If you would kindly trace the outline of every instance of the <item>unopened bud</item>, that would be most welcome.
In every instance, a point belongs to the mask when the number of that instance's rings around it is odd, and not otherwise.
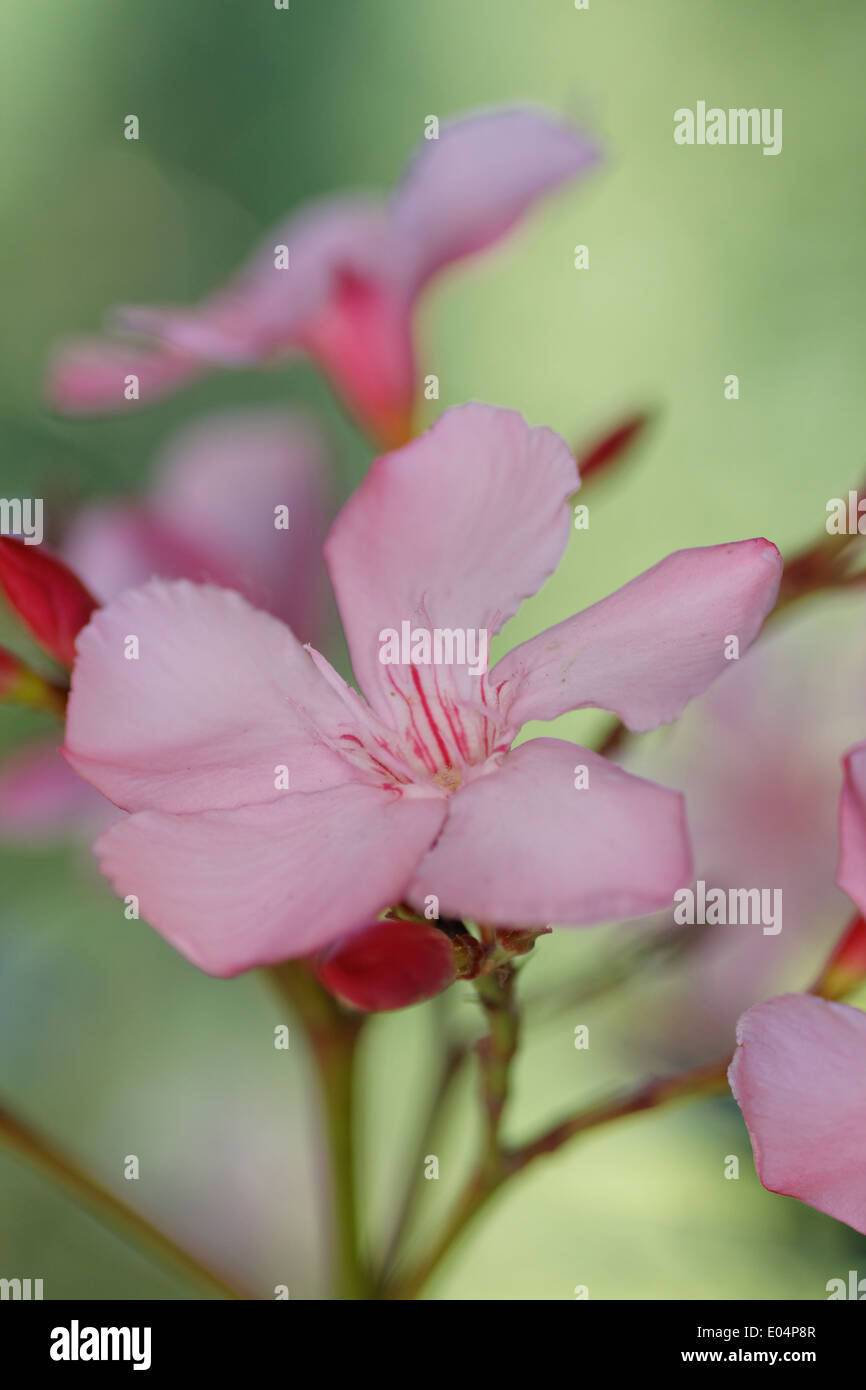
[[[334,995],[350,1006],[365,1013],[401,1009],[433,997],[453,983],[457,973],[452,943],[446,934],[426,922],[389,919],[368,923],[320,954],[315,970],[323,985]]]
[[[585,449],[577,451],[578,470],[582,482],[606,469],[611,465],[622,460],[645,429],[651,418],[647,412],[641,412],[629,417]]]
[[[866,978],[866,921],[859,915],[852,920],[832,954],[813,992],[826,999],[833,1000],[842,998],[855,990]]]
[[[10,605],[35,638],[51,656],[69,669],[73,664],[75,639],[98,605],[81,581],[64,563],[41,547],[27,545],[15,538],[3,536],[0,540],[0,587]]]

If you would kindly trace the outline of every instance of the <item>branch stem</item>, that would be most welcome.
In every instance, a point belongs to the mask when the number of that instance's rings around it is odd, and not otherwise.
[[[0,1137],[14,1153],[51,1179],[77,1203],[91,1212],[100,1222],[129,1243],[169,1266],[178,1274],[191,1280],[214,1298],[236,1300],[251,1297],[234,1288],[149,1221],[95,1180],[26,1122],[5,1107],[0,1107]]]
[[[309,967],[298,961],[289,961],[266,971],[281,996],[288,1001],[304,1032],[317,1078],[322,1111],[323,1129],[330,1171],[330,1228],[335,1298],[339,1300],[362,1300],[372,1297],[371,1275],[361,1254],[355,1164],[356,1056],[358,1039],[364,1020],[363,1016],[348,1013],[321,987]]]
[[[669,1077],[651,1078],[634,1090],[612,1098],[562,1121],[525,1143],[512,1148],[497,1147],[496,1161],[491,1163],[488,1151],[466,1185],[446,1226],[430,1251],[409,1273],[386,1288],[384,1296],[392,1300],[414,1299],[474,1220],[504,1184],[539,1158],[556,1151],[578,1135],[608,1123],[678,1100],[724,1090],[728,1058]]]

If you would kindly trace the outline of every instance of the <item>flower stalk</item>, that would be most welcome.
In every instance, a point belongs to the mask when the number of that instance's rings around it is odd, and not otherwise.
[[[175,1271],[178,1275],[193,1282],[212,1298],[228,1300],[248,1299],[249,1295],[236,1289],[148,1220],[97,1182],[25,1121],[0,1105],[0,1138],[13,1152],[51,1179],[78,1204],[88,1210],[114,1233]]]
[[[508,1149],[496,1142],[495,1161],[490,1160],[490,1133],[484,1158],[467,1183],[448,1222],[432,1248],[406,1276],[391,1282],[383,1296],[392,1300],[411,1300],[417,1296],[478,1215],[488,1204],[502,1186],[539,1158],[554,1152],[579,1135],[617,1120],[679,1100],[724,1091],[730,1058],[726,1055],[723,1059],[667,1077],[650,1078],[633,1090],[611,1098],[561,1121],[523,1144]],[[501,1110],[494,1108],[498,1136]]]
[[[334,1298],[343,1301],[370,1298],[373,1283],[360,1249],[355,1156],[356,1066],[357,1044],[365,1017],[345,1011],[320,985],[306,963],[292,960],[269,968],[267,974],[281,997],[288,1001],[304,1032],[316,1074],[322,1110],[322,1125],[330,1172],[330,1234],[332,1253]]]

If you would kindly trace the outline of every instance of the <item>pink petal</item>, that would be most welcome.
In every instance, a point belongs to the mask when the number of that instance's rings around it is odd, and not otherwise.
[[[79,833],[90,838],[118,815],[116,809],[69,767],[56,744],[34,744],[4,761],[0,767],[0,838],[7,840],[39,840]]]
[[[406,249],[411,284],[416,288],[447,263],[481,250],[505,235],[540,197],[587,170],[597,157],[597,148],[585,134],[540,109],[517,107],[478,112],[441,126],[438,140],[423,140],[392,201],[391,216],[395,232]]]
[[[310,953],[332,942],[402,898],[413,869],[438,832],[446,805],[438,798],[401,798],[375,787],[352,785],[311,794],[287,795],[271,804],[185,816],[145,811],[126,818],[106,833],[96,846],[101,868],[120,896],[137,895],[142,916],[194,964],[214,975],[233,975],[248,968]]]
[[[737,1031],[738,1046],[728,1073],[732,1090],[747,1122],[760,1181],[769,1190],[797,1198],[866,1234],[866,1015],[858,1009],[809,996],[783,995],[753,1007],[741,1017]]]
[[[157,479],[151,493],[151,513],[184,540],[189,552],[204,557],[206,568],[184,577],[215,580],[238,591],[251,602],[285,621],[299,636],[315,640],[322,619],[327,588],[321,549],[327,527],[329,463],[324,439],[312,421],[292,411],[258,408],[223,412],[201,420],[175,436],[157,463]],[[286,506],[290,512],[289,530],[276,528],[275,509]]]
[[[201,373],[200,363],[188,355],[162,348],[150,348],[96,339],[69,342],[57,348],[49,365],[46,389],[47,400],[54,409],[71,414],[135,409],[174,391]],[[138,400],[126,398],[127,378],[130,374],[139,378]]]
[[[312,317],[320,314],[332,298],[344,274],[389,284],[393,277],[394,250],[381,205],[369,199],[355,196],[323,199],[308,205],[266,234],[258,247],[226,286],[196,306],[171,308],[126,306],[115,313],[117,327],[154,338],[165,345],[215,365],[240,366],[297,350],[299,337]],[[280,269],[275,252],[278,245],[289,248],[289,267]]]
[[[421,912],[429,895],[437,895],[441,915],[506,926],[583,925],[642,914],[670,904],[675,891],[691,882],[691,863],[681,795],[626,773],[590,750],[558,740],[539,739],[526,742],[507,755],[500,769],[469,783],[452,797],[447,822],[439,839],[421,864],[410,886],[408,901]],[[589,787],[575,789],[575,772],[580,765],[588,770]]]
[[[401,248],[395,244],[380,205],[364,198],[324,199],[309,206],[273,230],[228,287],[192,309],[125,308],[117,316],[118,325],[217,366],[243,366],[301,352],[307,354],[328,375],[342,399],[382,444],[395,447],[411,436],[410,421],[416,386],[410,319],[410,299],[406,289]],[[288,269],[276,264],[275,247],[288,247]]]
[[[447,411],[425,435],[397,452],[379,458],[335,522],[326,543],[325,554],[346,631],[356,678],[373,705],[386,714],[392,700],[379,655],[382,629],[400,630],[402,621],[427,628],[468,627],[495,632],[555,569],[568,541],[570,523],[569,496],[579,484],[575,462],[565,443],[548,428],[531,428],[519,413],[470,403]]]
[[[844,760],[844,779],[840,805],[840,854],[837,879],[838,884],[851,898],[862,912],[866,913],[866,743],[851,749]]]
[[[185,578],[218,581],[225,576],[213,572],[204,553],[191,547],[175,526],[166,524],[139,503],[96,502],[83,507],[71,521],[64,538],[63,557],[102,603],[109,602],[125,590],[139,586],[155,576],[167,579]]]
[[[775,602],[783,564],[777,548],[768,541],[761,539],[676,552],[602,601],[520,645],[499,662],[491,676],[492,683],[513,682],[513,692],[506,692],[510,720],[518,726],[532,719],[551,720],[568,711],[590,706],[613,711],[634,731],[642,732],[675,719],[690,699],[704,690],[732,663],[724,656],[727,639],[737,637],[740,655],[747,650]]]
[[[862,593],[815,598],[767,627],[748,653],[658,737],[626,739],[620,761],[627,770],[684,792],[698,876],[711,887],[780,890],[784,925],[777,936],[754,926],[684,926],[678,959],[667,958],[643,975],[628,1014],[637,1049],[663,1069],[713,1060],[730,1047],[738,1017],[752,1005],[777,994],[807,989],[815,980],[853,911],[835,882],[839,847],[840,750],[861,738],[866,724],[861,691],[866,690],[866,614]],[[616,951],[622,948],[621,928],[607,944]],[[666,926],[659,922],[636,926],[635,932]]]
[[[325,612],[327,587],[321,548],[326,529],[328,465],[323,440],[310,422],[292,412],[257,408],[211,415],[175,435],[156,463],[157,476],[149,501],[137,503],[95,503],[80,509],[67,530],[63,550],[65,559],[104,603],[153,577],[211,582],[237,590],[253,604],[275,614],[302,636],[316,639]],[[289,530],[275,527],[276,507],[289,507]]]
[[[330,294],[317,313],[311,314],[298,336],[298,342],[330,379],[340,397],[378,444],[387,448],[397,448],[412,438],[413,404],[417,386],[410,306],[402,288],[381,279],[367,279],[345,270],[335,280]]]
[[[320,736],[315,723],[320,717],[334,725],[347,722],[345,706],[316,669],[313,660],[281,622],[256,610],[234,592],[156,580],[128,592],[98,613],[79,637],[68,711],[65,754],[74,769],[122,808],[193,811],[268,802],[282,795],[275,787],[277,767],[288,767],[291,791],[310,791],[344,782],[353,775]],[[139,659],[124,658],[127,637],[138,637]]]

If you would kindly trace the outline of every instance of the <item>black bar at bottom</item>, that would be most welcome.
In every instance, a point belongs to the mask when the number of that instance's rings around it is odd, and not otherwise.
[[[0,1304],[0,1330],[4,1364],[17,1363],[23,1372],[48,1372],[51,1378],[110,1373],[159,1377],[167,1371],[242,1373],[245,1379],[269,1366],[294,1378],[302,1369],[296,1357],[303,1353],[303,1378],[309,1380],[311,1360],[332,1378],[342,1354],[352,1375],[367,1364],[373,1347],[379,1346],[371,1365],[392,1367],[388,1375],[411,1373],[415,1359],[409,1343],[401,1356],[388,1338],[402,1327],[424,1335],[422,1359],[427,1374],[436,1355],[445,1370],[458,1357],[465,1370],[469,1342],[480,1357],[507,1355],[506,1345],[517,1337],[531,1337],[526,1349],[542,1370],[547,1359],[542,1339],[548,1327],[577,1373],[601,1359],[606,1372],[670,1368],[806,1366],[825,1374],[856,1364],[863,1347],[866,1319],[858,1310],[835,1302],[609,1302],[576,1300],[554,1317],[536,1302],[522,1303],[519,1324],[512,1313],[503,1324],[493,1303],[485,1315],[475,1302],[461,1307],[456,1322],[450,1306],[431,1301],[402,1313],[391,1303],[379,1314],[364,1311],[357,1338],[341,1336],[341,1327],[356,1327],[351,1305],[324,1304],[319,1314],[308,1302],[237,1303],[219,1302],[41,1302],[5,1301]],[[318,1316],[326,1319],[326,1337],[317,1336]],[[461,1329],[457,1345],[448,1331]]]

